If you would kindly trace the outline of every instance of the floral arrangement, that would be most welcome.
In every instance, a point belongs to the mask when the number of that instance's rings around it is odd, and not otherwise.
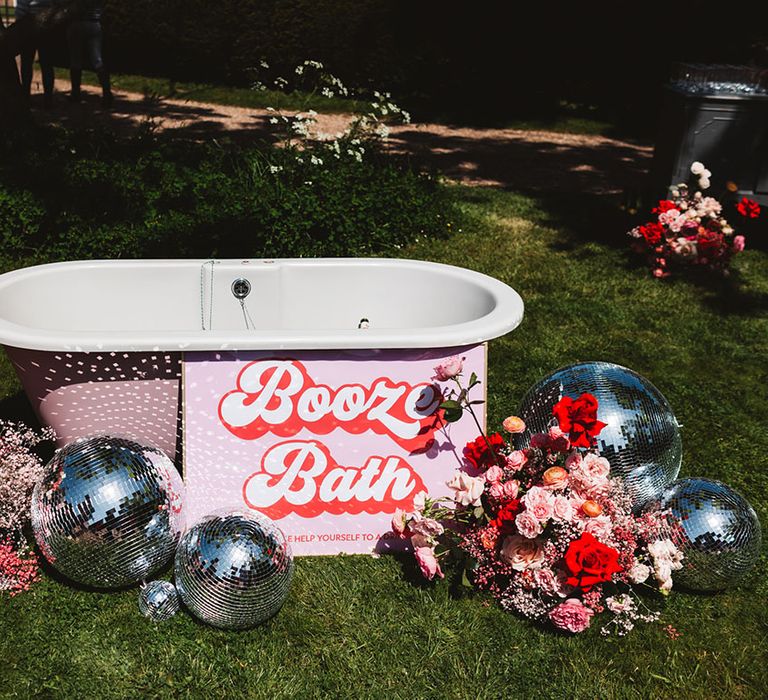
[[[621,480],[611,476],[609,462],[595,450],[595,438],[605,425],[598,418],[599,404],[592,394],[564,398],[555,405],[548,433],[534,434],[525,449],[514,449],[500,433],[483,434],[464,448],[465,465],[447,482],[453,497],[431,500],[424,493],[415,499],[413,512],[396,512],[392,522],[394,532],[409,540],[422,574],[428,579],[444,576],[440,561],[450,557],[463,563],[463,582],[488,592],[506,609],[574,634],[589,628],[594,616],[606,613],[611,617],[602,627],[603,633],[627,634],[638,621],[657,621],[659,613],[648,608],[635,588],[642,585],[666,595],[672,587],[672,572],[682,567],[682,555],[670,537],[664,513],[633,514],[631,500]],[[443,415],[448,423],[459,419],[464,411],[474,414],[468,390],[478,382],[473,375],[467,388],[461,385],[461,358],[455,358],[436,369],[435,379],[455,383],[457,388],[444,392]],[[512,415],[503,422],[504,431],[511,435],[525,433],[525,422]]]
[[[24,424],[0,420],[0,590],[10,590],[12,594],[26,590],[33,581],[37,580],[39,574],[37,560],[33,553],[26,547],[23,531],[29,520],[31,495],[35,484],[42,478],[44,468],[43,461],[32,451],[40,444],[54,439],[53,431],[48,427],[38,433]]]
[[[723,206],[717,199],[703,195],[701,190],[709,189],[711,173],[701,162],[694,162],[691,166],[691,173],[698,178],[698,189],[692,195],[687,184],[683,183],[670,188],[670,198],[659,202],[651,212],[657,216],[655,220],[633,228],[628,234],[634,240],[634,247],[638,252],[646,254],[656,277],[668,277],[675,267],[694,265],[726,273],[733,256],[745,248],[745,237],[738,234],[723,216]],[[744,197],[735,205],[736,213],[744,219],[755,219],[761,214],[758,203]]]

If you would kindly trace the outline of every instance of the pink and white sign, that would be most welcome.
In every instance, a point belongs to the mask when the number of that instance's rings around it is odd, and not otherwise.
[[[477,437],[477,428],[469,417],[446,426],[434,412],[442,399],[441,391],[456,383],[433,381],[434,367],[452,354],[464,357],[464,377],[475,371],[485,387],[486,345],[446,350],[383,350],[311,351],[186,354],[184,366],[185,471],[189,525],[217,510],[258,510],[277,522],[288,538],[296,554],[370,553],[399,546],[391,532],[391,517],[397,508],[411,510],[414,496],[425,490],[432,498],[449,494],[445,483],[462,460],[463,445]],[[484,425],[483,404],[475,410]]]

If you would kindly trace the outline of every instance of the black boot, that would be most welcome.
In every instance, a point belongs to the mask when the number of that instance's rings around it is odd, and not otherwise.
[[[105,68],[102,68],[96,71],[99,82],[102,88],[102,106],[106,108],[111,107],[114,99],[111,89],[109,75]]]

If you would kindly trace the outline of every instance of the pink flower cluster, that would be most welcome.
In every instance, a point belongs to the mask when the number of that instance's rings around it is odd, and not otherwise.
[[[505,442],[494,441],[495,458],[472,470],[476,477],[461,469],[447,483],[454,495],[444,503],[421,497],[412,513],[397,512],[392,528],[403,537],[410,537],[417,561],[427,579],[444,576],[437,557],[464,559],[465,571],[475,586],[492,594],[504,608],[575,634],[588,628],[596,615],[607,613],[619,635],[628,632],[636,622],[658,619],[633,593],[632,586],[655,579],[659,591],[669,591],[672,571],[680,567],[682,555],[669,538],[663,513],[633,514],[631,500],[621,480],[611,477],[610,463],[593,449],[576,448],[558,425],[532,436],[528,449],[515,450]],[[519,428],[518,420],[508,419],[510,427]]]
[[[628,234],[633,240],[633,248],[647,256],[656,277],[668,277],[674,267],[696,265],[727,272],[732,256],[746,248],[744,235],[736,235],[734,230],[722,215],[723,206],[716,198],[703,196],[700,190],[691,195],[686,184],[681,184],[671,188],[671,198],[660,202],[651,212],[657,215],[656,220],[633,228]],[[756,218],[761,208],[754,202],[744,199],[736,208],[736,212],[744,218]],[[709,171],[698,161],[691,166],[692,173],[699,176],[699,188],[704,189],[709,187]]]
[[[32,584],[40,579],[40,571],[37,559],[33,552],[25,553],[18,551],[14,544],[7,541],[0,541],[0,590],[8,590],[12,597],[28,590]]]
[[[44,466],[41,460],[33,451],[41,442],[53,440],[53,431],[47,428],[38,433],[23,424],[0,420],[0,529],[19,533],[28,520],[31,494],[35,484],[42,478]]]

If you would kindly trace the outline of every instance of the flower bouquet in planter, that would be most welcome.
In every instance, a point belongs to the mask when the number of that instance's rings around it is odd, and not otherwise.
[[[603,428],[596,399],[588,393],[577,397],[564,396],[555,406],[549,432],[533,435],[527,448],[515,450],[500,433],[483,434],[464,449],[466,465],[447,482],[454,496],[433,501],[423,495],[415,500],[413,513],[396,512],[392,529],[410,542],[421,570],[427,579],[444,576],[440,562],[450,558],[460,563],[463,583],[490,593],[504,609],[575,634],[589,628],[595,616],[606,615],[602,633],[626,634],[639,621],[656,621],[660,614],[648,608],[636,588],[642,585],[666,595],[672,587],[672,572],[682,566],[682,554],[670,537],[665,515],[659,511],[634,516],[630,496],[620,480],[611,476],[610,463],[594,449],[595,438]],[[465,410],[473,414],[469,391],[478,381],[473,375],[467,388],[461,386],[459,371],[449,378],[458,388],[449,392],[442,408],[446,422],[457,421]],[[509,435],[526,431],[522,420],[513,416],[504,421],[504,429]]]
[[[656,219],[634,228],[627,233],[633,240],[633,248],[646,256],[656,277],[668,277],[674,269],[695,266],[727,274],[732,257],[745,248],[745,237],[738,234],[723,216],[723,206],[716,198],[703,196],[702,191],[709,188],[711,174],[701,162],[694,162],[691,167],[691,173],[698,178],[698,189],[692,192],[685,183],[670,187],[670,199],[661,200],[651,212],[656,215]],[[760,213],[759,204],[744,197],[735,205],[735,212],[744,219],[756,219]]]

